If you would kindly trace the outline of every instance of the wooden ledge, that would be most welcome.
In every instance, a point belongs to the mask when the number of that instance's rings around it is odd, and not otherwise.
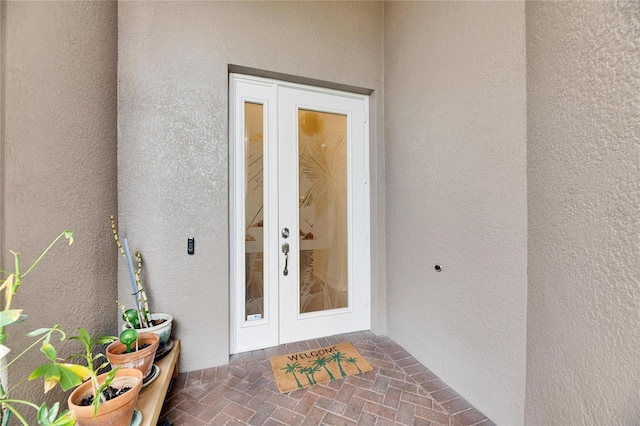
[[[159,377],[153,381],[154,382],[142,389],[139,395],[136,407],[142,414],[142,426],[156,426],[158,421],[169,386],[171,379],[177,377],[178,373],[178,367],[177,363],[180,351],[180,340],[173,340],[174,346],[170,353],[160,360],[155,363],[160,369]]]

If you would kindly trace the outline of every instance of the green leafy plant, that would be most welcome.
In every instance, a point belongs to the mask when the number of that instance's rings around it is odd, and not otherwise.
[[[40,337],[24,350],[2,369],[5,370],[22,356],[42,341],[41,350],[53,363],[39,366],[29,377],[29,381],[44,376],[44,394],[58,385],[66,391],[80,384],[87,375],[88,370],[82,366],[70,364],[61,364],[57,362],[55,349],[50,342],[52,334],[59,333],[61,342],[66,338],[65,333],[57,326],[35,330],[27,334],[28,337]],[[37,410],[38,425],[65,426],[75,424],[75,420],[69,410],[59,411],[59,403],[55,403],[50,409],[45,402],[39,406],[30,401],[9,398],[11,391],[25,381],[22,381],[6,391],[1,384],[2,395],[0,402],[3,406],[3,413],[2,424],[7,425],[11,413],[24,425],[28,424],[17,408],[18,405],[28,406]]]
[[[44,404],[40,407],[37,414],[37,418],[38,424],[42,425],[53,426],[72,426],[76,424],[76,421],[68,410],[65,410],[58,416],[60,405],[57,401],[50,409]]]
[[[29,380],[44,376],[44,392],[47,392],[59,384],[64,391],[80,384],[87,375],[87,370],[78,365],[58,363],[55,347],[51,344],[51,337],[55,334],[60,335],[60,341],[64,340],[66,335],[57,325],[52,328],[42,328],[28,333],[28,337],[37,337],[37,340],[7,363],[4,356],[0,358],[0,373],[6,377],[0,383],[0,403],[2,407],[2,426],[7,425],[12,413],[23,425],[29,425],[18,409],[18,406],[26,406],[37,410],[37,417],[38,424],[48,426],[67,426],[75,424],[75,420],[71,412],[67,410],[60,412],[60,405],[56,402],[50,409],[45,403],[38,405],[31,401],[10,398],[10,394],[18,386],[26,381],[26,379],[9,388],[6,378],[9,367],[16,362],[26,353],[39,344],[42,344],[41,350],[52,363],[39,366],[30,376]],[[4,307],[0,314],[0,347],[5,357],[9,350],[4,344],[7,340],[6,326],[13,324],[26,318],[22,309],[16,309],[12,308],[13,299],[21,285],[23,280],[55,245],[63,238],[69,241],[70,246],[73,242],[73,232],[65,231],[58,235],[26,271],[22,272],[19,252],[10,251],[14,258],[14,272],[0,270],[3,283],[0,287],[0,292],[4,290]]]
[[[11,273],[0,269],[0,273],[6,276],[3,284],[0,289],[5,291],[5,302],[3,311],[0,314],[0,345],[6,341],[5,326],[12,324],[18,321],[22,314],[23,309],[11,309],[12,300],[22,283],[22,281],[44,257],[61,238],[65,238],[69,241],[69,245],[73,245],[73,235],[72,231],[66,230],[56,237],[52,243],[48,246],[31,266],[23,274],[21,271],[20,254],[10,249],[11,254],[14,256],[14,261],[15,271]]]
[[[65,391],[77,386],[90,377],[90,370],[86,367],[76,364],[62,363],[58,362],[57,352],[54,346],[50,342],[50,337],[53,332],[60,332],[62,342],[66,337],[65,333],[57,326],[49,329],[45,328],[36,330],[28,334],[29,337],[35,337],[44,333],[44,336],[26,350],[28,350],[41,340],[42,344],[41,350],[50,361],[50,363],[41,365],[34,370],[29,377],[30,381],[38,378],[44,376],[44,392],[46,393],[58,385]]]
[[[72,355],[68,358],[82,358],[87,364],[91,385],[93,399],[92,404],[94,408],[94,415],[97,415],[100,403],[107,400],[103,393],[111,384],[118,369],[114,369],[109,372],[102,386],[98,380],[98,376],[101,370],[109,364],[104,354],[99,352],[95,353],[98,347],[111,343],[117,339],[117,337],[100,335],[92,336],[83,328],[78,328],[79,335],[70,337],[70,339],[80,342],[84,347],[84,352]],[[104,357],[105,361],[101,362]]]

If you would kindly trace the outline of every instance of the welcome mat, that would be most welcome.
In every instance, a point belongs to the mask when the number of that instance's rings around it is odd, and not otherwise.
[[[269,358],[279,391],[284,393],[310,386],[314,384],[343,378],[349,376],[371,371],[372,367],[350,343],[346,342],[318,349]]]

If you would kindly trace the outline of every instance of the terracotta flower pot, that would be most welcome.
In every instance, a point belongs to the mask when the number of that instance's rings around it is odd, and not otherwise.
[[[149,346],[130,353],[126,353],[126,346],[118,340],[110,344],[106,350],[106,356],[113,368],[119,367],[122,368],[134,368],[140,370],[145,378],[150,374],[155,356],[159,343],[159,337],[153,333],[140,333],[138,336],[138,346],[142,347],[147,343]],[[136,348],[132,345],[132,350]]]
[[[116,372],[115,377],[110,386],[114,388],[120,388],[129,387],[130,389],[123,394],[115,398],[100,404],[97,416],[94,416],[94,406],[81,406],[77,404],[92,393],[90,381],[85,382],[76,388],[68,397],[68,403],[69,409],[75,413],[78,425],[83,426],[101,426],[130,425],[139,393],[143,382],[142,373],[136,369],[121,369]],[[100,384],[104,383],[107,373],[98,376],[98,380]]]

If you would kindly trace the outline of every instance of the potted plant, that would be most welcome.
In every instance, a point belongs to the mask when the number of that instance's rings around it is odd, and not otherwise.
[[[140,275],[142,268],[142,256],[138,249],[133,253],[136,261],[136,268],[134,269],[132,256],[126,238],[121,242],[117,232],[114,217],[110,217],[112,232],[113,236],[121,254],[127,262],[133,293],[136,297],[135,299],[136,309],[130,309],[125,312],[123,316],[124,321],[123,330],[130,328],[134,328],[146,332],[156,333],[159,337],[159,342],[158,353],[168,352],[171,348],[171,343],[170,338],[173,318],[171,315],[163,313],[150,313],[149,303],[144,289],[141,282]]]
[[[79,341],[84,347],[84,352],[73,356],[83,358],[89,371],[89,380],[76,388],[68,397],[69,408],[74,412],[80,426],[90,425],[94,426],[121,425],[129,425],[133,416],[138,395],[142,387],[142,373],[139,369],[116,368],[107,373],[99,374],[100,370],[107,366],[108,362],[101,363],[97,368],[95,363],[105,356],[101,353],[93,354],[97,346],[113,342],[116,337],[106,336],[90,336],[86,330],[79,328],[79,335],[70,338]]]
[[[44,375],[44,394],[59,385],[65,391],[79,385],[86,376],[86,369],[82,366],[71,364],[61,364],[56,361],[56,351],[50,341],[53,334],[60,334],[60,341],[65,340],[66,335],[57,325],[52,328],[44,328],[33,331],[26,336],[33,337],[40,336],[37,340],[6,365],[5,369],[15,362],[23,355],[42,341],[41,350],[51,362],[37,367],[27,379],[32,380]],[[9,397],[10,388],[5,393],[3,385],[0,401],[3,405],[2,420],[2,426],[6,425],[12,414],[24,425],[29,425],[21,412],[17,409],[17,405],[28,406],[37,410],[36,418],[39,425],[52,426],[71,426],[76,424],[74,413],[68,410],[60,411],[60,403],[56,401],[50,409],[45,402],[39,406],[31,401],[13,399]]]
[[[11,251],[14,257],[14,272],[0,271],[4,281],[0,289],[5,297],[4,308],[0,313],[0,396],[2,426],[7,425],[12,414],[24,425],[29,424],[18,408],[22,406],[35,409],[38,424],[46,426],[71,426],[76,424],[76,417],[79,425],[129,425],[142,384],[142,373],[135,369],[116,369],[101,375],[97,373],[109,363],[103,363],[96,368],[96,362],[103,358],[103,354],[92,355],[96,347],[112,342],[115,338],[102,336],[92,337],[83,329],[79,329],[79,335],[71,338],[84,344],[85,352],[78,355],[86,361],[87,366],[62,362],[58,362],[57,352],[51,341],[53,334],[59,334],[62,342],[67,336],[57,325],[52,328],[42,328],[29,333],[29,337],[39,337],[36,341],[7,363],[6,356],[9,350],[4,344],[8,338],[4,327],[26,319],[21,310],[12,308],[12,302],[24,279],[56,243],[64,237],[69,240],[69,245],[73,244],[73,235],[71,231],[63,231],[26,271],[22,272],[19,253]],[[13,389],[8,386],[7,371],[10,366],[39,343],[42,343],[41,352],[49,359],[49,363],[41,365],[30,374],[29,381],[44,376],[44,389],[45,393],[59,385],[65,391],[77,386],[67,400],[72,411],[67,410],[60,412],[60,405],[58,401],[50,408],[45,404],[38,405],[30,401],[11,398],[10,394]]]
[[[122,332],[119,340],[113,342],[106,348],[106,357],[113,368],[134,368],[141,371],[145,380],[150,375],[155,357],[156,351],[159,345],[159,338],[157,334],[151,333],[137,333],[133,328]],[[135,344],[132,349],[133,342]]]

